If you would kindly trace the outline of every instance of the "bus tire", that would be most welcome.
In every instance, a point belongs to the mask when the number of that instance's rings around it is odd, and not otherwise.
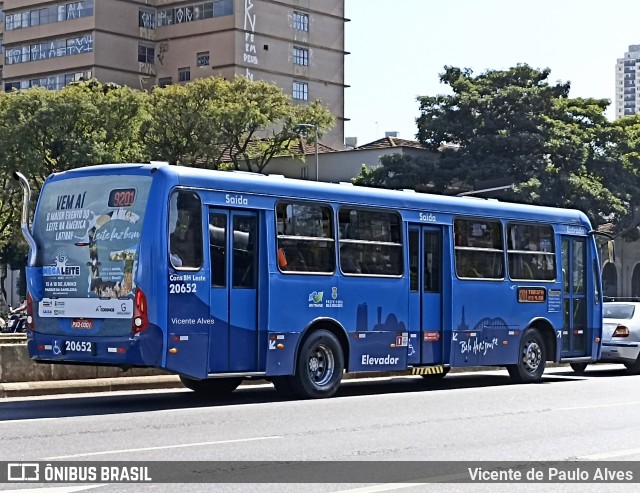
[[[193,391],[199,394],[213,397],[222,396],[231,393],[239,386],[242,381],[242,378],[223,378],[198,380],[183,376],[179,377],[184,386]]]
[[[292,384],[293,376],[278,376],[276,377],[272,377],[271,380],[274,387],[277,392],[284,397],[292,397],[296,395]]]
[[[516,382],[521,383],[530,383],[540,381],[546,365],[546,354],[544,341],[539,331],[533,328],[528,328],[524,333],[520,343],[518,358],[518,363],[514,365],[508,365],[507,369],[511,378]]]
[[[344,369],[344,358],[341,346],[336,336],[327,330],[317,330],[307,337],[300,348],[296,362],[296,371],[290,382],[295,395],[302,398],[325,398],[333,396],[339,387]]]
[[[588,365],[587,363],[571,363],[570,366],[574,373],[578,375],[583,375]]]

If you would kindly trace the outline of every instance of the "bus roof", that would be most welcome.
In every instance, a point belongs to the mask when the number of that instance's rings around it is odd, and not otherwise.
[[[182,186],[238,193],[247,193],[304,200],[310,199],[329,202],[341,202],[372,207],[388,207],[438,213],[493,216],[503,218],[536,220],[585,225],[590,225],[587,216],[579,210],[503,202],[498,200],[466,196],[449,196],[424,193],[418,193],[412,190],[393,190],[369,187],[355,186],[350,183],[331,183],[287,178],[281,175],[269,175],[240,171],[220,171],[169,165],[161,162],[145,163],[108,164],[79,168],[52,175],[47,181],[53,181],[79,176],[87,176],[107,174],[137,174],[156,173]]]

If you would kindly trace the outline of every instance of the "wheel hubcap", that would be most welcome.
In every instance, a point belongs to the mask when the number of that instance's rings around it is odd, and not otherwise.
[[[308,367],[309,374],[311,379],[316,385],[321,386],[326,385],[331,379],[334,373],[335,364],[333,354],[329,348],[322,344],[319,344],[312,352],[309,358]]]
[[[531,373],[535,372],[541,363],[542,353],[540,346],[534,341],[530,341],[524,346],[523,359],[523,363],[527,371]]]

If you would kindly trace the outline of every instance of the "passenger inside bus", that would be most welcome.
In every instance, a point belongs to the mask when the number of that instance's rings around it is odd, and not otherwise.
[[[288,265],[285,253],[283,248],[279,247],[277,251],[277,253],[278,265],[281,270],[287,270],[287,265]]]

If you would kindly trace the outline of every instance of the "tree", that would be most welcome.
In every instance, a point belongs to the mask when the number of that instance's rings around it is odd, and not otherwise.
[[[453,94],[419,97],[420,115],[417,120],[419,140],[426,148],[436,152],[445,144],[457,146],[455,152],[441,152],[438,165],[423,160],[407,168],[406,173],[399,166],[394,169],[394,182],[414,187],[416,183],[424,187],[429,186],[442,193],[455,189],[472,190],[475,182],[502,177],[511,177],[517,187],[508,200],[546,205],[578,208],[584,211],[596,225],[626,215],[632,183],[619,183],[614,187],[609,172],[614,169],[625,169],[626,176],[633,175],[631,167],[620,164],[619,157],[614,151],[623,131],[614,132],[604,113],[610,101],[590,98],[569,98],[570,83],[558,82],[552,85],[548,81],[550,69],[538,70],[523,64],[506,70],[490,70],[475,77],[469,69],[446,67],[439,80],[451,88]],[[429,173],[415,173],[423,165]],[[386,175],[382,169],[377,176]]]
[[[50,91],[40,88],[0,94],[0,188],[0,255],[6,257],[11,252],[11,258],[25,258],[27,248],[20,232],[20,219],[22,192],[13,176],[14,171],[20,171],[29,179],[32,190],[32,210],[43,182],[49,174],[81,166],[119,162],[148,160],[140,141],[140,128],[147,116],[147,94],[112,84],[104,84],[91,80],[70,85],[59,91]]]
[[[167,159],[170,163],[218,169],[227,161],[233,169],[262,172],[274,155],[293,155],[292,146],[298,138],[299,123],[312,123],[318,125],[320,135],[334,124],[334,119],[328,110],[317,101],[307,106],[294,105],[289,98],[275,84],[238,77],[231,81],[221,78],[212,77],[197,80],[181,86],[172,86],[154,89],[151,100],[151,118],[144,132],[144,138],[151,153]]]
[[[72,84],[59,91],[51,91],[40,88],[14,92],[6,95],[0,115],[0,147],[5,153],[2,158],[6,167],[21,170],[33,180],[36,194],[44,180],[49,174],[81,166],[115,162],[148,160],[140,143],[140,127],[147,116],[147,96],[144,92],[111,84],[103,84],[92,80]]]

